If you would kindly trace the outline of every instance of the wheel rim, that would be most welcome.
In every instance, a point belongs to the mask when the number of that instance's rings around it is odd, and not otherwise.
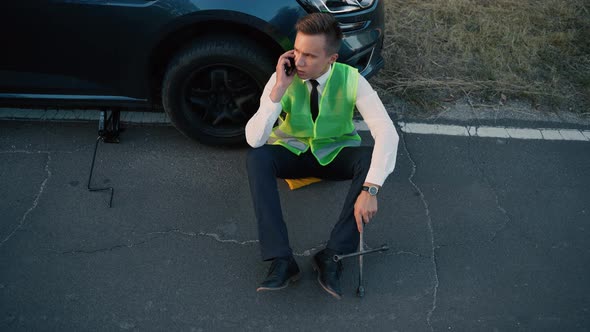
[[[184,113],[187,118],[200,124],[200,129],[207,134],[218,137],[230,137],[241,135],[248,120],[258,109],[258,99],[262,90],[260,84],[249,74],[235,66],[224,64],[200,68],[193,72],[185,82],[183,89]]]

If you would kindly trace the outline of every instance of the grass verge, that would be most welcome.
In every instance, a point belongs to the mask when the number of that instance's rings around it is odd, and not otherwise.
[[[501,103],[509,99],[529,100],[534,107],[542,106],[586,112],[590,99],[590,9],[586,0],[386,0],[386,38],[383,54],[386,60],[386,66],[374,80],[378,88],[384,92],[413,102],[429,109],[435,108],[443,103],[466,97],[483,101],[497,101]]]

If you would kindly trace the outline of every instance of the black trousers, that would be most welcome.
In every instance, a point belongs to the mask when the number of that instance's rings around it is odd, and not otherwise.
[[[370,166],[372,151],[372,147],[356,147],[344,148],[332,162],[324,167],[320,165],[310,151],[298,156],[281,146],[275,145],[266,145],[253,149],[248,152],[247,165],[251,194],[258,224],[258,230],[261,252],[263,260],[269,260],[277,257],[293,255],[289,242],[287,227],[283,218],[277,184],[277,178],[288,179],[308,177],[316,177],[328,180],[352,180],[341,214],[331,232],[327,247],[342,253],[354,252],[358,248],[359,236],[354,216],[354,204],[361,190]]]

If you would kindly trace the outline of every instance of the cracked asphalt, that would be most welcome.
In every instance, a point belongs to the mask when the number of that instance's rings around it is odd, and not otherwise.
[[[401,134],[397,166],[379,195],[380,213],[367,228],[366,239],[369,248],[389,243],[390,251],[365,257],[366,296],[362,299],[355,297],[358,270],[354,259],[346,261],[343,277],[344,298],[339,302],[326,295],[317,284],[310,264],[311,256],[323,246],[344,199],[348,182],[321,182],[292,192],[280,181],[281,198],[293,248],[305,276],[297,283],[281,292],[257,293],[255,288],[265,275],[268,264],[260,261],[255,224],[245,170],[245,149],[223,149],[204,146],[190,141],[170,127],[131,126],[122,133],[120,144],[99,144],[92,186],[112,186],[114,190],[113,208],[108,208],[109,192],[89,192],[86,186],[97,132],[95,123],[0,122],[0,331],[113,331],[122,330],[155,331],[285,330],[300,331],[588,331],[590,327],[590,245],[588,240],[590,208],[590,146],[587,142],[545,141]],[[363,133],[367,145],[371,143],[368,133]]]

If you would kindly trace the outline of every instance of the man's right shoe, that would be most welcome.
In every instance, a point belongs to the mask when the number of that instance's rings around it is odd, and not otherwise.
[[[341,299],[342,295],[340,280],[341,273],[343,268],[342,266],[342,262],[334,262],[333,257],[339,252],[327,248],[314,255],[312,262],[314,270],[318,272],[317,280],[322,288],[331,295],[337,299]]]
[[[271,264],[267,277],[260,285],[257,289],[257,291],[268,291],[284,289],[292,282],[297,281],[301,276],[300,270],[293,256],[281,257],[275,258]]]

